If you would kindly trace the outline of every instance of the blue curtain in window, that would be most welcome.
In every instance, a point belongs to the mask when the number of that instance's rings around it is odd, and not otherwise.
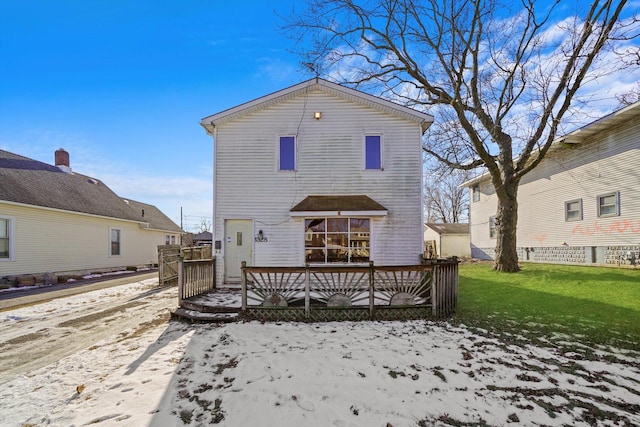
[[[366,136],[365,149],[365,169],[381,169],[381,145],[380,136]]]
[[[280,170],[295,170],[295,137],[291,136],[285,137],[280,137]]]

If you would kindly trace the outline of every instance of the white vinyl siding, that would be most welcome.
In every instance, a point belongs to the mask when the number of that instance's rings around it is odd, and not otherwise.
[[[600,134],[592,140],[566,146],[549,153],[539,166],[523,178],[518,189],[518,222],[517,241],[519,247],[550,247],[566,245],[571,246],[607,246],[637,244],[640,234],[640,186],[632,177],[637,176],[637,167],[640,163],[640,121],[634,120]],[[495,246],[495,240],[490,240],[484,228],[487,218],[496,212],[497,200],[495,193],[484,191],[490,188],[489,180],[483,180],[480,184],[483,196],[479,202],[470,204],[471,229],[471,241],[474,246],[480,248],[490,248]],[[567,221],[565,201],[582,199],[582,221]],[[610,216],[598,216],[600,200],[608,213],[616,212]],[[612,207],[611,198],[599,200],[603,197],[617,195],[617,207]]]
[[[314,89],[305,95],[285,101],[216,126],[215,146],[215,225],[214,236],[224,236],[224,219],[240,218],[253,219],[269,238],[267,242],[255,242],[254,261],[256,265],[295,266],[304,265],[304,219],[290,217],[290,209],[309,195],[366,195],[386,207],[390,215],[371,219],[371,260],[378,264],[416,264],[422,251],[422,169],[421,132],[419,124]],[[363,134],[385,134],[386,141],[383,145],[384,171],[369,174],[362,170]],[[275,173],[272,159],[277,158],[274,141],[282,135],[296,135],[297,161],[295,173]],[[222,281],[223,265],[221,255],[218,259],[218,284]],[[323,111],[319,121],[313,118],[313,111]]]
[[[47,272],[82,271],[93,271],[104,268],[115,268],[157,263],[157,246],[165,244],[166,231],[143,229],[138,223],[55,210],[4,203],[0,201],[0,213],[14,219],[13,243],[14,249],[12,262],[1,263],[2,275],[35,274]],[[122,229],[121,257],[109,257],[110,239],[110,228]]]

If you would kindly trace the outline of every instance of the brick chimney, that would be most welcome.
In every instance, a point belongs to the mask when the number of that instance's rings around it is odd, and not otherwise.
[[[69,158],[69,153],[62,148],[55,151],[55,165],[64,172],[71,173],[70,163]]]

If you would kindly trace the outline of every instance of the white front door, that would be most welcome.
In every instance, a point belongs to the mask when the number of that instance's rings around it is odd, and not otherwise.
[[[246,261],[248,265],[252,265],[253,231],[253,225],[252,220],[237,220],[225,220],[225,235],[224,258],[225,271],[224,274],[225,282],[235,282],[237,283],[241,281],[241,265],[242,261]]]

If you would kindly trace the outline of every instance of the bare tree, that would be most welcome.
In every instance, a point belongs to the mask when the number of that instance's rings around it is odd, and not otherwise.
[[[469,200],[468,191],[460,186],[463,183],[471,178],[471,173],[468,171],[452,169],[439,163],[434,164],[430,162],[432,164],[427,164],[427,176],[425,180],[424,196],[426,217],[427,222],[448,223],[456,223],[463,222],[468,220],[468,214]]]
[[[559,132],[582,85],[617,69],[634,66],[633,61],[622,61],[617,55],[638,58],[638,47],[630,42],[637,37],[638,20],[626,8],[627,0],[597,0],[571,3],[577,8],[573,17],[558,16],[560,2],[539,2],[524,0],[515,3],[493,0],[307,0],[307,9],[289,17],[285,28],[297,38],[299,50],[318,73],[338,82],[356,86],[417,108],[426,108],[437,117],[439,138],[431,138],[438,143],[425,143],[424,150],[450,167],[466,171],[483,166],[490,175],[498,200],[496,219],[498,232],[494,268],[501,271],[514,272],[519,270],[516,248],[517,194],[520,180],[541,162]]]

